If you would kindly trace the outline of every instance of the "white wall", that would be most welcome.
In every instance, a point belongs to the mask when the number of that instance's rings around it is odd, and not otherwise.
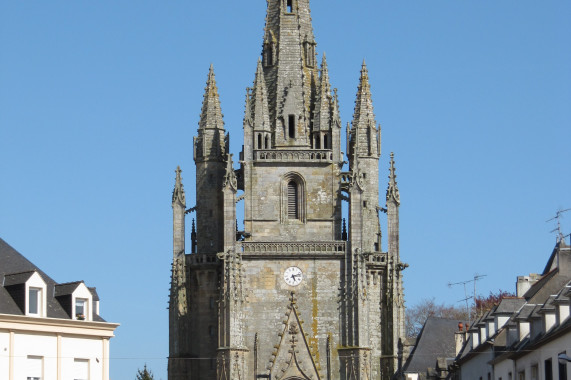
[[[566,351],[567,355],[571,355],[571,348],[570,344],[571,338],[571,334],[567,334],[542,346],[539,348],[520,358],[516,362],[516,373],[523,370],[526,370],[526,379],[531,379],[531,373],[530,369],[532,365],[537,364],[539,368],[539,378],[540,380],[544,379],[544,362],[551,357],[553,369],[553,379],[558,379],[558,353]],[[571,362],[567,366],[567,378],[571,380]]]
[[[90,379],[103,379],[103,366],[104,362],[103,353],[103,339],[74,338],[66,338],[62,340],[62,380],[73,379],[74,359],[85,359],[89,360],[89,365]]]
[[[27,360],[29,356],[42,357],[42,380],[74,380],[74,359],[80,359],[89,360],[89,380],[109,380],[109,339],[113,336],[113,332],[118,325],[109,323],[51,319],[4,315],[0,314],[0,380],[17,380],[26,379],[29,373]],[[10,335],[13,334],[13,357],[10,361]],[[10,368],[11,360],[13,365],[12,370],[12,376],[10,376]]]
[[[27,368],[27,359],[29,355],[34,356],[43,357],[43,376],[42,380],[57,380],[57,339],[55,335],[25,334],[15,332],[14,337],[14,380],[19,379],[26,379],[28,375]]]
[[[0,379],[9,379],[9,367],[10,345],[10,340],[9,333],[7,332],[0,331]]]

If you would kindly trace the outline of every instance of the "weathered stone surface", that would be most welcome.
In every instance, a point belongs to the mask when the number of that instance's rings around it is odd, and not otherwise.
[[[325,57],[318,69],[308,0],[269,0],[262,57],[258,63],[253,87],[248,89],[244,122],[244,147],[240,157],[240,169],[235,172],[228,149],[213,70],[209,73],[195,148],[197,205],[186,212],[196,212],[196,238],[190,239],[197,252],[184,255],[184,222],[185,206],[181,179],[178,171],[173,199],[174,241],[173,274],[171,279],[169,380],[270,378],[275,379],[390,379],[396,371],[399,340],[404,334],[404,304],[402,290],[402,265],[399,255],[398,209],[400,202],[392,157],[386,207],[379,207],[379,187],[380,128],[375,121],[367,68],[363,63],[353,121],[347,129],[349,172],[342,172],[341,133],[337,96],[330,83]],[[381,252],[380,210],[387,213],[388,252]],[[235,231],[236,201],[244,201],[244,231]],[[343,234],[342,201],[349,203],[347,238]]]

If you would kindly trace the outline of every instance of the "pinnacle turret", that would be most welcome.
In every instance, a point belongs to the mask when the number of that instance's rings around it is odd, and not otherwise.
[[[386,197],[387,203],[393,201],[398,205],[400,205],[400,194],[398,188],[396,179],[397,177],[396,173],[394,157],[394,153],[391,153],[390,166],[389,183]]]
[[[252,90],[251,103],[251,114],[254,131],[271,131],[271,126],[269,116],[268,101],[267,90],[264,77],[263,68],[261,60],[258,60],[257,68],[254,83]]]
[[[199,125],[199,129],[224,129],[223,115],[222,115],[219,97],[213,66],[211,64],[208,76],[203,102],[202,110]]]
[[[194,144],[194,157],[195,161],[219,161],[224,160],[227,150],[227,142],[225,134],[223,118],[213,67],[211,64],[206,84],[198,132],[198,137],[195,137]]]
[[[331,88],[325,52],[323,55],[319,85],[317,92],[317,101],[315,107],[315,114],[313,126],[313,132],[323,131],[327,131],[331,128],[333,105],[334,107],[334,100],[331,94]]]
[[[358,89],[355,103],[355,107],[351,130],[351,140],[350,149],[356,154],[360,156],[376,157],[380,157],[380,125],[377,130],[373,107],[369,79],[368,70],[365,61],[363,61]]]
[[[360,127],[367,127],[372,124],[374,127],[376,123],[373,108],[369,79],[368,70],[365,61],[363,61],[355,106],[353,121],[352,125],[353,129]]]
[[[182,182],[181,174],[182,172],[179,165],[174,173],[176,173],[175,186],[173,192],[172,200],[173,206],[176,202],[180,202],[180,203],[184,208],[186,205],[185,194]]]

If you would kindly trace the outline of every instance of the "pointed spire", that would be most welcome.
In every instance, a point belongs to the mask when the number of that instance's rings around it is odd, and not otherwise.
[[[313,128],[314,132],[321,131],[327,131],[331,129],[332,115],[332,110],[334,103],[331,93],[331,88],[325,52],[322,59],[322,60],[317,97],[317,102],[315,106],[315,115]]]
[[[359,87],[358,88],[352,128],[363,127],[367,127],[371,125],[375,126],[376,124],[372,101],[367,65],[365,61],[363,61],[361,71]]]
[[[397,205],[400,205],[400,195],[397,184],[396,179],[397,176],[396,173],[394,157],[394,153],[391,152],[389,182],[386,198],[387,202],[392,201],[396,202]]]
[[[222,115],[218,91],[214,71],[213,65],[211,64],[206,85],[200,121],[199,124],[199,129],[224,129],[223,115]]]
[[[183,186],[182,181],[181,175],[182,171],[178,165],[175,171],[176,174],[175,187],[174,186],[172,201],[173,205],[178,201],[184,208],[186,205],[185,194]]]
[[[262,130],[271,131],[271,128],[269,114],[267,89],[265,81],[262,63],[261,59],[258,59],[257,68],[252,92],[251,103],[251,116],[253,123],[254,130]]]

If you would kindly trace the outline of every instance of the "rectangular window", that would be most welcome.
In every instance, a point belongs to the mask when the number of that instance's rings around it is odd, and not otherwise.
[[[545,359],[544,366],[545,380],[553,380],[552,364],[552,360],[551,359],[547,359],[546,361]]]
[[[287,0],[287,12],[289,13],[293,13],[293,0]]]
[[[76,318],[80,320],[84,320],[86,318],[87,310],[87,301],[88,300],[84,299],[77,298],[75,304],[75,312]]]
[[[288,219],[299,219],[299,211],[298,190],[298,186],[294,181],[290,181],[287,187],[288,195],[287,193],[288,199]]]
[[[531,366],[531,380],[538,380],[538,365],[536,364]]]
[[[518,373],[518,380],[525,380],[525,371],[521,371],[519,372]]]
[[[73,378],[75,380],[89,380],[89,360],[87,359],[74,359]]]
[[[295,138],[295,115],[289,115],[288,118],[288,129],[289,137],[291,138]]]
[[[559,374],[559,380],[567,380],[567,362],[562,360],[559,360],[558,366]],[[561,353],[565,355],[565,352]]]
[[[38,315],[40,314],[41,306],[41,289],[39,288],[31,288],[29,289],[28,298],[28,313],[32,315]]]
[[[27,356],[26,366],[27,380],[41,380],[43,372],[43,357],[33,356]]]

